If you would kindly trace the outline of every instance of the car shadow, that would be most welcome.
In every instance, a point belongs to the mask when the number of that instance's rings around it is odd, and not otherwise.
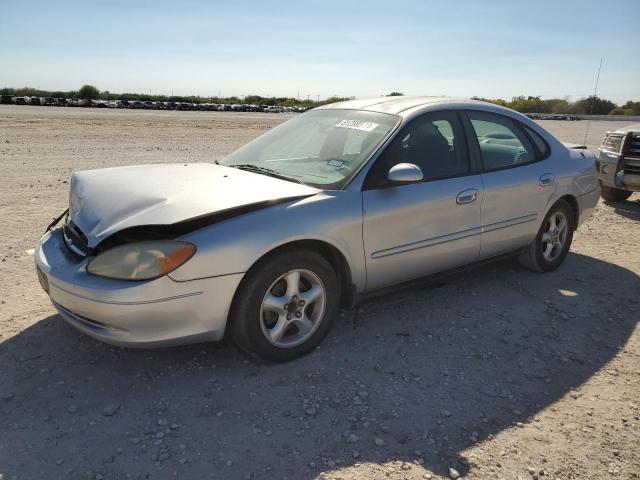
[[[640,221],[640,197],[632,196],[631,198],[623,202],[609,203],[607,204],[614,209],[615,213],[631,220]]]
[[[304,358],[282,365],[259,365],[248,361],[224,343],[155,350],[131,350],[104,345],[76,332],[53,314],[0,344],[0,470],[7,478],[126,478],[271,478],[314,479],[321,471],[345,469],[358,462],[384,463],[395,460],[424,463],[425,470],[444,475],[451,466],[464,475],[469,468],[465,450],[520,422],[525,426],[537,413],[568,394],[579,395],[579,387],[617,355],[635,328],[640,278],[627,269],[572,252],[559,270],[546,275],[529,273],[509,259],[444,277],[366,303],[353,323],[353,312],[344,312],[320,348]],[[612,303],[628,314],[612,313]]]

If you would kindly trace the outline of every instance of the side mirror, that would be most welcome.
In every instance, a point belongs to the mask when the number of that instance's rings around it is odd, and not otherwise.
[[[423,174],[421,169],[417,165],[408,163],[399,163],[391,168],[388,173],[387,178],[391,183],[413,183],[423,181]]]

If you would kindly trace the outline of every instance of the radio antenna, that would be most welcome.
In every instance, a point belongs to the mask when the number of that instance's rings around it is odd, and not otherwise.
[[[587,123],[583,144],[586,146],[587,139],[591,118],[593,111],[593,104],[596,98],[596,94],[599,81],[600,74],[603,61],[601,57],[597,75],[593,95],[591,99],[589,111],[589,117]]]

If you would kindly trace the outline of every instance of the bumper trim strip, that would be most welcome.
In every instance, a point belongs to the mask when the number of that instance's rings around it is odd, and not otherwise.
[[[141,305],[165,302],[199,295],[203,293],[202,291],[188,293],[164,298],[148,300],[134,301],[113,301],[96,299],[77,294],[59,286],[58,284],[49,280],[49,285],[54,287],[70,295],[90,301],[98,303],[114,305]]]

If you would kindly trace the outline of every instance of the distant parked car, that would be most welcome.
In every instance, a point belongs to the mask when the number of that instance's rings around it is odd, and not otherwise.
[[[44,101],[43,105],[48,106],[58,106],[58,102],[56,98],[50,97],[46,97],[44,100]]]
[[[0,98],[0,104],[13,104],[15,103],[14,99],[15,97],[11,95],[1,95]]]
[[[271,106],[264,110],[268,113],[281,113],[282,111],[281,107]]]
[[[633,192],[640,192],[640,123],[631,125],[607,133],[599,149],[598,164],[599,179],[601,186],[601,195],[606,201],[619,202],[627,200]]]
[[[111,108],[122,108],[122,102],[119,100],[110,100],[108,103],[108,107]]]
[[[63,98],[57,98],[58,106],[67,106],[67,99]]]
[[[19,97],[15,97],[14,102],[17,105],[30,105],[31,99],[30,97],[26,96],[23,96]]]
[[[38,106],[42,105],[41,98],[39,97],[35,97],[35,96],[30,98],[30,105],[34,106]]]

